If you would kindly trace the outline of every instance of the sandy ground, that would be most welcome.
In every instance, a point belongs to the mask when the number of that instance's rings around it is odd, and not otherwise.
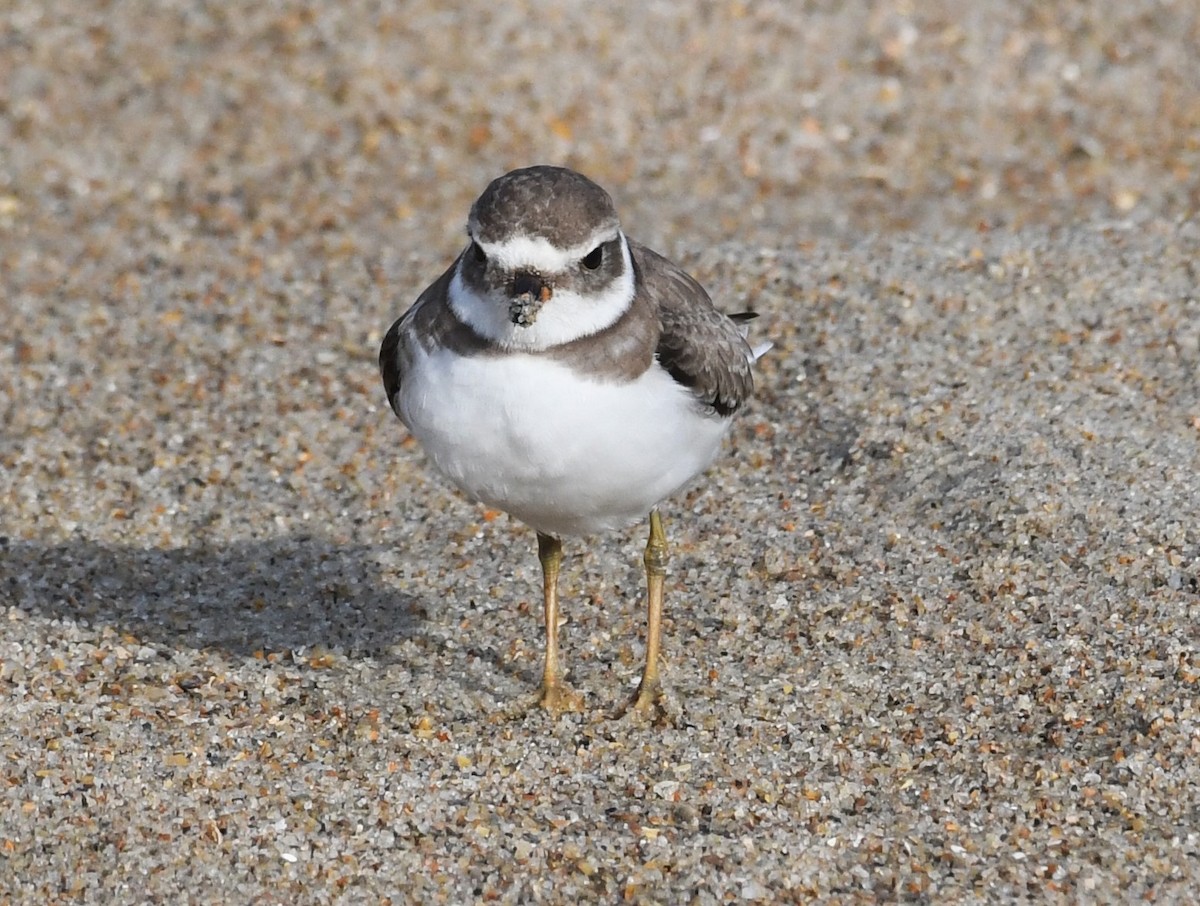
[[[0,9],[0,694],[0,903],[821,902],[1184,901],[1200,884],[1200,225],[1200,85],[1194,77],[1200,13],[1194,3],[573,4],[108,4],[29,1]],[[385,405],[374,362],[381,334],[458,250],[468,203],[495,174],[533,161],[572,164],[611,188],[629,233],[684,261],[727,310],[758,309],[757,331],[776,342],[724,457],[693,490],[663,508],[673,546],[664,668],[682,713],[673,727],[606,720],[636,681],[642,651],[641,528],[567,545],[565,655],[590,710],[560,719],[504,712],[536,685],[541,649],[537,564],[530,530],[461,500],[438,481]]]

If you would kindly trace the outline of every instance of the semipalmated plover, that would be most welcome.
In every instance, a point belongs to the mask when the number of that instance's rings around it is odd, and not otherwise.
[[[626,526],[649,514],[650,532],[644,558],[648,588],[648,629],[645,667],[631,706],[642,713],[654,709],[662,691],[658,665],[667,545],[657,505],[683,488],[712,462],[735,413],[752,394],[751,364],[770,344],[752,350],[744,338],[750,313],[728,316],[718,311],[703,288],[677,265],[623,235],[610,195],[593,181],[565,167],[536,166],[515,170],[491,182],[472,207],[467,226],[469,242],[455,261],[389,330],[380,350],[380,368],[389,403],[442,474],[472,499],[508,513],[536,530],[544,581],[545,657],[539,704],[552,711],[580,708],[580,699],[566,684],[559,664],[557,583],[562,557],[561,537],[587,535]]]

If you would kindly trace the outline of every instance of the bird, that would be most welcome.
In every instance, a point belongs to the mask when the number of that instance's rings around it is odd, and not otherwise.
[[[380,346],[379,365],[388,403],[438,471],[470,499],[506,513],[535,531],[543,581],[544,654],[541,683],[534,704],[554,714],[584,709],[582,697],[567,684],[559,647],[560,606],[558,589],[565,537],[591,537],[649,519],[649,532],[643,558],[647,578],[645,663],[636,691],[619,713],[653,714],[666,696],[659,667],[668,547],[659,506],[711,466],[736,414],[753,394],[752,365],[772,344],[748,345],[747,323],[756,313],[723,314],[698,282],[679,266],[624,234],[610,193],[586,176],[565,167],[538,165],[513,170],[491,181],[471,207],[467,221],[467,244],[454,261],[389,329]]]

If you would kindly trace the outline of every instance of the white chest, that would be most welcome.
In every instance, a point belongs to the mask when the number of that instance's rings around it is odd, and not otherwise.
[[[702,413],[690,393],[655,365],[633,382],[600,381],[578,374],[565,365],[535,355],[463,356],[443,350],[429,355],[419,352],[404,376],[400,394],[401,416],[439,470],[471,497],[506,511],[535,528],[553,534],[585,534],[617,527],[641,518],[660,501],[681,488],[713,460],[729,420]]]

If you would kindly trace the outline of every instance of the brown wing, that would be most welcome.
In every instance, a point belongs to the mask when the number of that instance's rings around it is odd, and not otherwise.
[[[399,416],[397,401],[402,379],[403,371],[400,354],[401,340],[400,330],[403,320],[403,316],[391,325],[381,344],[379,359],[379,366],[388,402],[395,413]]]
[[[425,289],[406,313],[393,324],[385,336],[380,349],[379,360],[380,371],[389,404],[399,417],[398,396],[404,373],[410,362],[412,354],[407,344],[406,336],[415,325],[420,325],[428,331],[441,316],[442,311],[448,311],[445,300],[457,261],[434,282]]]
[[[751,351],[734,319],[717,310],[705,290],[687,273],[664,257],[630,240],[630,247],[641,290],[651,295],[657,307],[662,328],[656,354],[660,363],[678,383],[690,389],[701,402],[720,416],[730,416],[752,395]],[[733,316],[744,320],[746,315]]]

